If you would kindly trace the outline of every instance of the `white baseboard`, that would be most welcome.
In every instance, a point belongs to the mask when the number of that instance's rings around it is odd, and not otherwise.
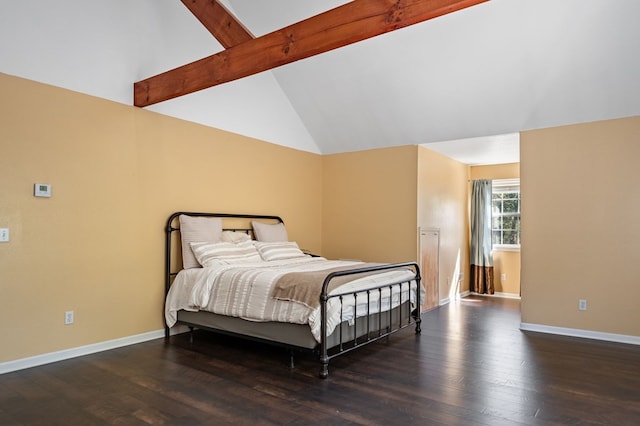
[[[468,292],[469,295],[488,297],[502,298],[515,299],[520,300],[521,298],[520,294],[510,293],[496,292],[493,294],[484,294],[472,292]]]
[[[134,344],[140,343],[159,338],[164,337],[164,329],[97,343],[34,356],[0,363],[0,375],[6,373],[73,358],[117,348]],[[179,334],[189,330],[185,327],[179,326],[171,329],[171,335]]]
[[[524,331],[529,331],[560,335],[583,338],[607,341],[621,343],[640,345],[640,336],[635,336],[600,332],[587,330],[567,328],[536,324],[526,323],[520,323],[520,329]]]
[[[453,297],[447,297],[439,300],[439,306],[442,306],[448,304],[452,301],[460,300],[461,299],[468,296],[471,293],[467,290],[463,292],[458,294],[454,294]]]

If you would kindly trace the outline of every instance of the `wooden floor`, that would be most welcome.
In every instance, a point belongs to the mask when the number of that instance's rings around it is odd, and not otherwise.
[[[546,425],[561,424],[640,425],[640,347],[519,331],[519,301],[502,299],[468,298],[423,314],[423,334],[416,336],[411,327],[389,338],[331,361],[329,379],[319,380],[317,362],[310,354],[299,357],[295,370],[290,371],[285,350],[199,332],[192,347],[184,335],[172,337],[168,344],[162,339],[0,376],[0,425],[182,424],[186,425],[209,424],[343,425],[364,424],[397,425]]]

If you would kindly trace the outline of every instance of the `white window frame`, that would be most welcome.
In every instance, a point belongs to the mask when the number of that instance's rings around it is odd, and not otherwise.
[[[513,179],[496,179],[492,180],[492,193],[515,192],[519,194],[518,200],[519,206],[519,215],[521,215],[521,207],[520,184],[520,178],[515,178]],[[492,249],[496,251],[520,251],[521,247],[521,244],[493,244]],[[493,208],[492,210],[492,222],[493,220]],[[492,228],[492,235],[493,233],[493,226]]]

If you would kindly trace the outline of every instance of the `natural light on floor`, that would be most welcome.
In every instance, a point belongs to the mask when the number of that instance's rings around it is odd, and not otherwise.
[[[462,279],[460,271],[461,271],[460,258],[460,248],[458,251],[454,269],[453,273],[450,279],[450,288],[448,298],[450,302],[457,301],[460,297],[459,291],[460,287],[460,283]]]

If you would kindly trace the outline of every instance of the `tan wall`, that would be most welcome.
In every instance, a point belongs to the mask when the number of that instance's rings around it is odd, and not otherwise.
[[[499,293],[503,293],[511,295],[520,295],[520,285],[521,259],[519,251],[515,251],[493,250],[494,270],[494,275],[495,291]],[[471,180],[484,179],[508,179],[520,177],[520,172],[519,163],[506,164],[483,166],[471,166]],[[502,279],[504,273],[506,279]]]
[[[493,250],[494,278],[495,292],[511,296],[520,296],[521,287],[521,258],[520,251],[507,251]]]
[[[468,237],[469,167],[442,155],[421,147],[406,146],[324,156],[323,235],[323,255],[333,258],[353,258],[368,261],[397,261],[418,260],[418,226],[440,229],[440,299],[450,298],[450,291],[461,291],[455,285],[456,278],[460,272],[468,277]]]
[[[416,261],[417,257],[416,198],[417,189],[416,162],[416,146],[411,146],[398,147],[323,156],[323,255],[332,258],[360,259],[364,261],[377,262]]]
[[[285,148],[92,97],[0,74],[0,227],[10,227],[11,242],[0,244],[0,357],[2,362],[162,329],[163,281],[163,229],[168,214],[180,210],[281,214],[291,237],[313,252],[321,250],[322,156]],[[33,183],[52,183],[52,199],[33,197]],[[64,326],[64,311],[75,310],[75,324]]]
[[[471,180],[484,179],[508,179],[520,177],[520,163],[510,163],[508,164],[504,164],[480,166],[471,166],[470,177],[471,175]]]
[[[440,291],[440,300],[451,298],[460,292],[468,290],[469,262],[469,227],[468,223],[469,195],[469,166],[465,165],[440,154],[419,146],[418,153],[418,226],[426,228],[438,228],[440,233],[439,273]],[[459,273],[463,273],[463,278],[458,287],[457,280]]]
[[[521,189],[523,194],[522,207],[522,322],[527,323],[636,336],[640,336],[639,281],[636,268],[640,251],[640,200],[638,196],[640,145],[640,117],[629,118],[525,132],[521,134]],[[588,311],[578,311],[578,299],[587,299]]]

